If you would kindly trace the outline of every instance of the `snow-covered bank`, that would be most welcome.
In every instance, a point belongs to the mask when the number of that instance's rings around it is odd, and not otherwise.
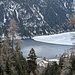
[[[63,33],[51,35],[38,36],[33,37],[34,40],[42,42],[55,44],[68,45],[73,45],[75,42],[74,43],[75,40],[74,39],[75,35],[74,37],[75,33],[75,32],[65,32],[67,33]]]

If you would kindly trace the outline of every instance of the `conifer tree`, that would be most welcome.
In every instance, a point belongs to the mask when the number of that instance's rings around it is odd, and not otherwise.
[[[2,51],[3,51],[2,55],[3,63],[4,74],[9,75],[13,74],[12,73],[12,68],[15,66],[13,65],[14,61],[13,57],[14,57],[13,51],[10,44],[9,36],[8,35],[8,31],[6,31],[4,39],[3,47]]]
[[[30,54],[29,52],[27,59],[28,57],[27,63],[28,61],[28,74],[30,75],[31,71],[34,75],[37,75],[35,71],[37,67],[37,65],[36,61],[37,57],[35,53],[35,50],[33,48],[30,50]]]
[[[9,27],[6,31],[4,37],[4,41],[1,47],[0,48],[0,75],[27,75],[27,71],[26,66],[27,65],[26,60],[23,56],[21,51],[19,43],[19,39],[15,37],[18,36],[17,28],[19,28],[16,26],[16,22],[13,17],[11,20],[10,18],[10,26]]]
[[[19,27],[18,29],[17,24],[15,20],[14,19],[15,18],[10,19],[10,25],[8,29],[9,33],[9,36],[11,40],[12,51],[13,50],[14,50],[13,54],[14,52],[14,58],[13,56],[15,63],[14,62],[15,67],[14,65],[16,72],[17,70],[17,74],[15,75],[26,75],[27,73],[26,68],[26,64],[27,66],[26,60],[23,56],[22,52],[21,51],[20,44],[19,44],[21,40],[17,38],[19,35],[18,31]],[[14,47],[15,45],[15,49]]]
[[[19,39],[17,38],[19,35],[18,30],[19,32],[19,26],[18,28],[17,23],[13,17],[10,19],[10,21],[8,29],[8,33],[11,41],[12,46],[12,50],[14,47],[13,47],[16,39]]]
[[[44,73],[41,75],[60,75],[60,70],[58,64],[55,62],[53,62],[51,66],[48,62],[48,64],[47,68],[46,68]]]
[[[18,75],[27,75],[27,71],[26,70],[27,64],[26,60],[23,56],[21,51],[19,50],[21,50],[18,42],[16,42],[15,53],[15,58],[16,64],[16,68],[18,72]]]
[[[59,60],[59,65],[61,69],[63,68],[63,64],[64,60],[63,55],[62,55]]]
[[[2,56],[2,28],[0,26],[0,75],[3,75],[3,71],[2,64],[3,61]]]
[[[70,60],[71,67],[70,65],[69,70],[70,68],[69,72],[69,75],[75,75],[75,55],[71,55]]]
[[[0,42],[0,75],[3,75],[3,65],[2,67],[3,63],[2,52],[2,44]]]

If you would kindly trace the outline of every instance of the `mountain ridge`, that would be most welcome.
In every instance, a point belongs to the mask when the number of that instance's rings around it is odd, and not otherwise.
[[[0,21],[4,29],[5,30],[8,26],[10,17],[13,16],[18,23],[19,29],[20,27],[21,36],[24,37],[32,37],[36,35],[46,35],[50,34],[59,33],[63,32],[70,31],[74,30],[73,26],[71,29],[70,27],[67,22],[68,22],[68,18],[69,18],[73,11],[73,6],[72,8],[73,4],[72,6],[73,2],[73,0],[48,0],[44,1],[46,0],[35,0],[37,1],[33,0],[32,1],[28,0],[0,0],[0,14],[1,12],[0,17],[1,15],[0,20]]]

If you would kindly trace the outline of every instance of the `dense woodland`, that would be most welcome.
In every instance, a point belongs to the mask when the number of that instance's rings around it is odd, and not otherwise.
[[[18,39],[17,36],[19,36],[18,30],[20,29],[17,27],[17,24],[14,18],[11,18],[10,21],[7,31],[6,29],[4,35],[3,39],[2,37],[2,33],[0,36],[1,36],[0,41],[0,75],[30,75],[31,71],[35,74],[33,75],[37,75],[35,73],[36,65],[37,67],[36,60],[36,56],[35,52],[33,48],[30,50],[30,54],[28,56],[28,60],[26,60],[25,56],[24,58],[22,52],[21,51],[20,44],[18,44],[22,41]],[[0,27],[0,32],[1,34],[2,30]],[[34,66],[31,65],[35,64],[34,65]]]
[[[47,67],[45,68],[44,69],[41,74],[40,72],[39,72],[37,68],[38,68],[36,60],[37,60],[37,57],[34,49],[32,48],[29,53],[27,58],[23,57],[23,53],[22,55],[20,44],[21,40],[16,37],[20,35],[20,33],[18,33],[19,29],[17,26],[17,23],[13,17],[12,19],[11,17],[10,22],[8,26],[7,30],[5,30],[4,34],[4,38],[2,38],[2,27],[0,27],[0,75],[75,75],[75,50],[74,52],[75,47],[71,49],[71,51],[70,55],[66,53],[64,53],[64,54],[60,56],[59,63],[58,65],[56,62],[54,62],[51,64],[48,63]]]

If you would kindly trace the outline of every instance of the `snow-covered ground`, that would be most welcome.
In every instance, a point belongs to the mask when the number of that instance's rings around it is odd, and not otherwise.
[[[75,36],[75,32],[65,32],[67,33],[63,33],[51,35],[38,36],[33,37],[34,40],[42,42],[55,44],[68,45],[73,45],[75,42],[75,38],[74,40]]]
[[[50,64],[54,62],[57,62],[55,63],[59,64],[59,59],[56,58],[52,59],[47,59],[45,60],[41,58],[37,58],[37,64],[40,66],[47,67],[48,63],[50,63]]]

